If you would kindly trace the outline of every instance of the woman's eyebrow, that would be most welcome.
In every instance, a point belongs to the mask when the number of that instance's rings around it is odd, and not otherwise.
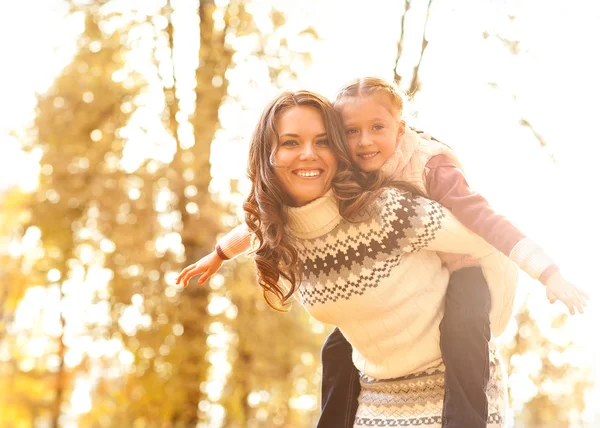
[[[288,137],[293,137],[298,138],[299,136],[298,134],[292,133],[286,133],[281,135],[280,134],[279,138]],[[317,135],[315,136],[317,137],[322,137],[327,136],[327,133],[321,133]]]

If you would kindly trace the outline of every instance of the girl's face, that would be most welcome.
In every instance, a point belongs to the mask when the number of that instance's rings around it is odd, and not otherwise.
[[[290,206],[302,206],[322,196],[330,189],[332,180],[337,171],[338,162],[334,153],[329,146],[327,132],[322,115],[317,109],[305,106],[296,106],[286,110],[277,118],[275,127],[278,140],[274,142],[272,159],[276,177],[283,191],[288,194]]]
[[[379,96],[375,94],[365,97],[357,97],[346,100],[340,108],[340,112],[346,132],[346,135],[353,161],[360,169],[366,172],[377,171],[392,155],[396,148],[398,137],[404,133],[405,127],[404,122],[399,120],[392,114]]]

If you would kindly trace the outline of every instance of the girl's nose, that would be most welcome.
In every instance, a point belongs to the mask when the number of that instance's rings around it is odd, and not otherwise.
[[[359,146],[364,147],[370,146],[372,143],[372,141],[367,133],[362,133],[360,137],[359,143]]]

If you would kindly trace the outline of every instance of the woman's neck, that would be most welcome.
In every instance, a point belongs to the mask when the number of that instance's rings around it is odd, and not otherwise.
[[[288,228],[293,235],[299,238],[306,239],[312,239],[324,235],[332,230],[340,221],[342,217],[339,212],[338,202],[331,189],[322,196],[301,207],[287,207],[288,221]]]

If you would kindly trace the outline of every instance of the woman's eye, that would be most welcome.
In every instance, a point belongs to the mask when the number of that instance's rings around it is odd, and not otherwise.
[[[283,142],[282,141],[281,146],[293,146],[298,145],[297,141],[293,140],[287,140]]]
[[[348,135],[350,135],[358,133],[358,130],[353,128],[351,129],[349,129],[346,131]]]
[[[379,130],[383,129],[383,126],[381,125],[374,125],[373,128],[375,130]]]
[[[327,140],[321,140],[317,142],[318,145],[325,146],[329,146],[329,141]]]

